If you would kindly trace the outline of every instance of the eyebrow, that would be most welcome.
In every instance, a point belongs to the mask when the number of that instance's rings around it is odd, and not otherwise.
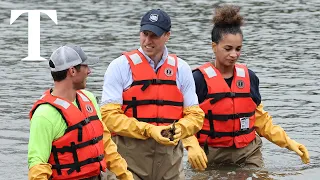
[[[228,45],[223,46],[226,47],[231,47],[232,48],[234,46]],[[241,46],[237,46],[236,48],[243,47]]]

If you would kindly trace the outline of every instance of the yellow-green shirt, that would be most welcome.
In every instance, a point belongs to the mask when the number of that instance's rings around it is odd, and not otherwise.
[[[52,105],[46,104],[42,104],[36,109],[30,122],[30,134],[28,148],[28,165],[29,169],[35,165],[42,163],[47,163],[51,152],[52,146],[52,142],[57,139],[64,135],[64,133],[67,128],[67,126],[60,113]],[[94,106],[98,116],[100,120],[101,118],[100,109],[97,103],[95,96],[91,92],[84,90],[81,91],[90,99]],[[77,107],[76,101],[72,102]]]

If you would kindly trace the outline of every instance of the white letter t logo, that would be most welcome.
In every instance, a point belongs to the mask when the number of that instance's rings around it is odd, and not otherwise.
[[[10,26],[21,14],[28,12],[28,56],[21,60],[30,61],[40,61],[47,60],[40,56],[40,13],[44,13],[47,14],[57,25],[57,15],[56,10],[11,10]]]

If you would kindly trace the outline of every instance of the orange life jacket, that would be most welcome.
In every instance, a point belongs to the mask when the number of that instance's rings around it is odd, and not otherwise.
[[[177,86],[176,81],[178,62],[176,55],[169,55],[156,74],[142,53],[136,50],[130,52],[124,53],[124,54],[129,62],[132,73],[133,82],[129,88],[123,92],[123,104],[122,108],[128,117],[135,117],[137,120],[150,123],[156,125],[167,125],[174,122],[175,120],[179,120],[183,115],[183,96]]]
[[[78,109],[71,101],[57,97],[51,95],[51,91],[49,88],[44,94],[33,106],[29,115],[31,120],[34,112],[40,104],[50,104],[58,110],[67,124],[67,128],[64,135],[52,143],[52,148],[48,163],[52,165],[52,180],[81,179],[99,175],[101,171],[105,171],[106,167],[106,162],[104,158],[103,131],[103,126],[98,116],[93,104],[87,96],[79,90],[77,91],[76,100],[79,107]]]
[[[254,128],[256,104],[252,99],[250,95],[250,79],[247,67],[244,65],[236,64],[234,70],[234,77],[230,88],[218,70],[210,63],[207,63],[198,68],[204,76],[207,86],[208,92],[207,96],[200,106],[205,113],[205,118],[202,130],[199,131],[197,135],[199,143],[202,145],[213,147],[229,147],[235,145],[236,148],[241,148],[246,146],[255,139],[255,132]]]

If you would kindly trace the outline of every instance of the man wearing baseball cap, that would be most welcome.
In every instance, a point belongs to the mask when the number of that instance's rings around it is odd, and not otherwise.
[[[128,180],[133,180],[132,174],[127,169],[127,164],[118,152],[116,146],[111,139],[110,132],[101,121],[101,114],[95,96],[89,91],[83,90],[86,86],[86,78],[91,72],[88,66],[97,63],[100,58],[87,57],[81,47],[75,45],[61,46],[51,54],[49,64],[54,82],[54,87],[47,90],[33,106],[30,112],[30,135],[28,147],[28,161],[29,171],[28,175],[30,180],[41,179],[60,179],[58,180],[76,179],[97,180],[101,179],[101,171],[106,171],[107,168],[115,174],[119,179]]]
[[[162,10],[158,9],[152,9],[143,16],[140,23],[140,48],[132,51],[123,53],[123,55],[112,61],[107,68],[104,78],[104,82],[102,96],[102,104],[101,108],[102,120],[114,134],[114,139],[117,144],[119,152],[126,160],[135,180],[158,180],[167,179],[176,180],[185,179],[182,166],[183,148],[182,144],[180,140],[193,135],[201,129],[203,123],[204,115],[198,104],[198,100],[195,91],[195,86],[191,70],[188,64],[174,54],[170,54],[165,44],[169,40],[171,27],[171,20],[168,14]],[[171,133],[161,133],[166,131]]]

